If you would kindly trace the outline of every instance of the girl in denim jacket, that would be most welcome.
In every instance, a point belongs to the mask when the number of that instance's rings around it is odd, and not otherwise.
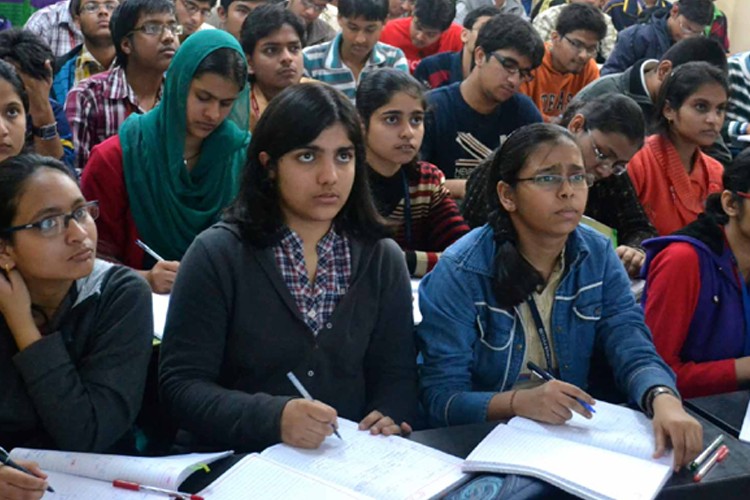
[[[629,280],[608,240],[594,231],[579,225],[593,178],[584,168],[581,151],[568,131],[554,125],[534,124],[513,132],[493,158],[486,196],[492,208],[489,224],[472,231],[447,250],[432,273],[423,280],[420,289],[420,306],[424,319],[418,329],[418,339],[424,358],[421,382],[422,398],[432,425],[452,425],[504,419],[517,415],[548,423],[564,424],[576,412],[589,419],[593,416],[576,399],[592,404],[596,403],[584,390],[595,345],[606,353],[620,389],[652,416],[656,440],[655,456],[661,456],[669,444],[674,448],[676,470],[700,453],[702,442],[701,425],[683,410],[671,372],[656,353],[642,313],[629,290]],[[544,367],[559,379],[544,383],[531,378],[526,366],[529,361]]]

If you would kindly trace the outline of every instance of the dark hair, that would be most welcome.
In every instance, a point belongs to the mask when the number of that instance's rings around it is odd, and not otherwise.
[[[388,0],[339,0],[338,5],[338,15],[350,19],[361,17],[368,21],[380,21],[385,22],[388,16],[389,6]]]
[[[493,17],[484,24],[479,31],[476,46],[482,48],[488,58],[490,53],[502,49],[511,49],[530,59],[532,68],[538,67],[541,63],[545,52],[544,43],[537,32],[530,23],[513,14],[501,14]]]
[[[23,83],[14,66],[0,58],[0,79],[8,82],[19,97],[22,103],[26,115],[28,115],[29,111],[29,99]]]
[[[687,99],[703,85],[715,83],[720,85],[728,95],[729,89],[726,75],[717,68],[705,62],[689,62],[678,67],[668,76],[662,84],[655,105],[654,127],[656,132],[665,133],[669,130],[669,124],[663,112],[667,103],[675,110],[679,109]]]
[[[72,18],[74,18],[80,14],[80,9],[81,5],[83,2],[83,0],[71,0],[69,4],[68,11]]]
[[[244,52],[248,55],[252,56],[255,47],[259,40],[268,36],[281,29],[285,24],[291,26],[295,31],[299,37],[300,41],[304,40],[305,27],[297,16],[279,4],[266,4],[257,7],[246,17],[242,25],[241,30],[240,41]]]
[[[41,169],[46,168],[58,171],[75,181],[69,170],[63,163],[56,159],[35,154],[21,154],[6,159],[0,163],[0,238],[9,240],[11,235],[5,234],[5,229],[12,227],[19,201],[24,192],[27,180]]]
[[[688,20],[702,26],[706,26],[712,23],[714,11],[714,5],[712,0],[679,0],[676,4],[678,7],[679,14],[683,15]]]
[[[420,24],[426,28],[439,30],[443,32],[449,28],[455,16],[455,6],[453,0],[416,0],[413,17],[418,19]]]
[[[562,8],[554,30],[562,37],[574,31],[583,30],[594,33],[597,39],[601,40],[606,36],[607,28],[602,11],[589,4],[569,4]]]
[[[119,66],[123,68],[127,67],[128,55],[121,49],[121,43],[124,38],[130,35],[143,15],[167,13],[174,14],[175,10],[174,3],[170,0],[123,0],[117,7],[112,14],[110,21],[110,30],[113,42],[116,52],[116,61]]]
[[[501,10],[494,5],[484,5],[474,9],[467,13],[464,19],[463,27],[468,30],[472,30],[476,22],[480,17],[493,17],[496,15],[501,14]]]
[[[732,192],[732,199],[738,206],[741,213],[745,204],[741,203],[742,199],[737,193],[739,192],[746,193],[750,192],[750,149],[744,149],[725,169],[722,177],[722,181],[724,189]],[[710,194],[706,201],[705,213],[713,218],[718,223],[724,225],[730,220],[724,210],[721,201],[721,192]]]
[[[642,145],[645,133],[645,120],[640,106],[631,98],[623,94],[607,93],[588,101],[579,100],[568,106],[559,123],[562,127],[567,127],[576,115],[581,114],[585,119],[586,128],[590,130],[598,130],[604,133],[613,133],[622,135],[632,141]]]
[[[55,57],[49,46],[41,37],[27,30],[15,29],[0,31],[0,59],[14,64],[23,73],[35,79],[51,78],[51,72],[45,66],[46,60],[54,65]]]
[[[197,78],[204,74],[210,73],[222,76],[236,84],[240,89],[244,88],[247,78],[247,63],[245,58],[237,51],[231,48],[226,47],[215,50],[207,55],[200,63],[196,69],[193,78]]]
[[[538,286],[543,285],[545,281],[541,274],[519,253],[517,246],[517,233],[509,215],[499,202],[496,189],[498,183],[502,181],[514,188],[517,184],[518,174],[526,164],[527,160],[539,147],[551,144],[559,144],[566,141],[578,147],[572,135],[565,129],[557,125],[538,123],[519,128],[510,135],[495,154],[490,165],[486,195],[491,211],[488,217],[489,225],[493,229],[495,246],[493,288],[497,302],[502,308],[511,308],[523,302]]]
[[[726,54],[720,44],[714,40],[704,37],[690,37],[684,39],[673,45],[662,55],[660,61],[671,61],[673,70],[686,62],[697,62],[701,61],[706,62],[721,69],[726,74],[728,70],[728,66]]]
[[[342,124],[355,148],[355,177],[350,195],[341,210],[334,219],[335,229],[347,235],[368,241],[373,241],[388,234],[383,220],[376,211],[368,185],[361,123],[353,104],[342,94],[330,86],[318,83],[295,84],[285,89],[270,102],[257,124],[249,146],[247,161],[239,194],[226,213],[226,220],[239,225],[243,239],[254,245],[264,247],[278,240],[283,221],[277,184],[269,173],[276,170],[279,159],[289,152],[310,144],[326,129],[337,124]],[[262,151],[270,156],[269,164],[265,167],[261,162],[259,156]]]

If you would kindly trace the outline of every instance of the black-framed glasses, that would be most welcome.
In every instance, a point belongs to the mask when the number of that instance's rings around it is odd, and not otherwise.
[[[25,230],[36,229],[43,237],[54,237],[60,235],[68,227],[71,220],[75,220],[77,224],[82,224],[96,220],[99,215],[99,201],[90,201],[68,213],[47,217],[32,223],[6,228],[0,231],[0,233],[7,235],[16,232]]]
[[[549,174],[540,174],[526,178],[517,178],[515,182],[532,182],[534,186],[547,190],[558,190],[566,181],[575,189],[581,189],[591,187],[594,182],[594,176],[586,173],[577,173],[572,175]]]
[[[499,62],[502,67],[509,73],[514,75],[518,74],[521,81],[524,82],[531,82],[534,78],[534,76],[531,69],[526,69],[520,68],[517,62],[511,58],[506,58],[495,52],[491,52],[490,55]]]
[[[191,0],[181,0],[181,2],[185,8],[188,13],[192,16],[199,12],[204,17],[211,15],[211,7],[206,8],[202,8],[197,4]]]
[[[91,2],[81,5],[80,10],[88,14],[94,14],[99,12],[103,8],[108,12],[112,12],[118,7],[118,2],[110,1],[105,2]]]
[[[590,56],[595,56],[598,52],[599,48],[599,44],[592,46],[588,46],[582,42],[578,40],[568,37],[568,35],[564,35],[563,38],[575,49],[579,52],[584,51]]]
[[[148,36],[162,36],[165,30],[170,31],[173,35],[178,36],[183,35],[183,26],[175,23],[168,24],[164,24],[156,22],[146,22],[141,26],[133,29],[129,34],[129,35],[139,31]]]
[[[326,10],[327,4],[328,3],[322,5],[314,3],[312,0],[300,0],[301,4],[303,5],[304,9],[312,9],[317,13],[319,14]]]
[[[601,148],[597,144],[590,129],[586,129],[586,133],[590,137],[593,151],[597,161],[598,161],[599,165],[606,166],[615,175],[621,175],[627,171],[627,161],[619,161],[602,152]]]

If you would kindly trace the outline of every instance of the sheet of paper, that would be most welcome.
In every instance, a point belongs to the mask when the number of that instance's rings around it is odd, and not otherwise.
[[[232,454],[232,451],[201,454],[197,453],[162,457],[143,457],[70,452],[16,448],[9,453],[13,459],[24,459],[38,462],[45,472],[53,471],[110,482],[116,479],[128,480],[151,486],[174,489],[203,464],[207,464]]]
[[[574,412],[573,418],[563,425],[555,425],[542,423],[521,417],[512,418],[508,426],[523,429],[547,436],[553,436],[583,444],[587,444],[651,461],[659,462],[668,465],[672,464],[672,455],[670,454],[657,460],[651,459],[656,445],[651,422],[643,413],[622,406],[610,404],[600,400],[594,406],[596,413],[588,420]]]
[[[750,402],[746,411],[739,437],[739,439],[746,442],[750,442]]]
[[[154,324],[154,336],[159,339],[162,339],[169,305],[170,295],[152,293],[153,322]]]
[[[462,461],[458,458],[409,440],[396,436],[387,437],[370,435],[367,431],[359,431],[356,423],[339,418],[339,431],[343,440],[331,436],[316,450],[303,450],[284,445],[276,445],[264,451],[261,455],[279,463],[348,488],[358,493],[381,499],[417,499],[430,498],[467,478],[461,471]]]
[[[419,325],[422,320],[422,316],[419,307],[419,301],[418,290],[420,279],[412,278],[411,280],[411,284],[413,303],[413,319],[415,325]]]
[[[274,500],[286,498],[309,498],[331,500],[363,500],[371,498],[356,493],[343,487],[306,474],[268,459],[257,454],[253,454],[245,457],[210,485],[199,493],[207,499],[235,499],[248,497],[248,492],[252,492],[252,500]]]
[[[52,486],[55,491],[54,493],[48,492],[43,496],[43,500],[79,500],[83,499],[98,500],[166,500],[165,495],[140,491],[134,491],[116,488],[109,482],[92,479],[51,471],[47,471],[48,477],[48,484]]]
[[[586,498],[648,500],[654,498],[672,473],[669,466],[594,447],[501,424],[496,427],[471,453],[464,464],[464,470],[523,474],[546,480],[572,493]]]

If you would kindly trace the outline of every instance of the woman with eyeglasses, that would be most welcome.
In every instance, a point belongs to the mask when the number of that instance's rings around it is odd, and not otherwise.
[[[100,235],[99,250],[102,256],[138,270],[148,281],[155,293],[167,293],[171,290],[182,256],[196,235],[218,221],[221,212],[236,195],[249,141],[246,60],[237,39],[220,30],[207,30],[191,35],[175,56],[168,70],[162,99],[157,107],[144,115],[131,115],[120,128],[119,133],[95,148],[82,176],[82,189],[87,198],[100,200],[101,215],[97,223]],[[145,251],[140,242],[150,249]]]
[[[643,115],[638,105],[629,97],[617,94],[607,94],[586,102],[578,102],[571,105],[562,116],[560,123],[572,133],[583,154],[583,161],[587,173],[593,176],[594,182],[589,191],[584,215],[610,227],[616,231],[618,245],[615,251],[631,277],[638,276],[645,257],[641,244],[646,239],[657,235],[641,206],[628,176],[624,175],[628,162],[643,144],[645,127]],[[485,195],[485,188],[490,162],[485,162],[470,178],[467,185],[467,197],[463,206],[464,217],[473,228],[486,223],[488,210]]]
[[[677,387],[685,397],[696,397],[737,390],[750,384],[750,295],[747,290],[750,279],[750,161],[750,151],[746,150],[723,172],[723,191],[709,195],[705,213],[694,222],[669,236],[650,240],[646,245],[648,256],[645,271],[647,282],[643,297],[646,322],[652,330],[657,350],[677,375]]]
[[[701,151],[702,147],[711,146],[719,136],[724,122],[728,96],[728,85],[726,76],[721,70],[705,62],[691,62],[680,66],[672,72],[662,84],[655,106],[657,116],[656,133],[647,138],[645,145],[632,159],[628,167],[628,173],[644,209],[659,235],[667,235],[684,227],[697,219],[698,215],[704,211],[705,201],[710,194],[722,191],[722,164]]]
[[[72,176],[60,161],[36,155],[23,154],[0,162],[0,320],[0,444],[9,449],[17,446],[91,452],[131,452],[135,451],[132,427],[141,404],[152,340],[151,296],[147,284],[130,269],[96,259],[98,205],[96,201],[86,201]],[[9,467],[0,467],[0,497],[6,498],[7,476]]]
[[[656,352],[641,311],[629,290],[629,280],[608,239],[580,223],[593,177],[586,172],[581,151],[572,134],[557,125],[537,124],[523,127],[508,137],[491,162],[486,194],[492,208],[488,224],[474,230],[446,250],[434,270],[421,281],[419,299],[423,320],[417,329],[418,345],[425,360],[420,372],[422,400],[432,425],[445,426],[507,419],[517,415],[547,423],[564,424],[575,412],[589,419],[593,415],[578,400],[594,406],[595,400],[585,391],[595,346],[602,348],[614,371],[617,385],[652,418],[656,441],[655,457],[662,455],[668,442],[674,447],[675,469],[685,465],[702,450],[701,425],[683,410],[671,372]],[[541,366],[558,379],[547,382],[532,377],[528,362]]]

